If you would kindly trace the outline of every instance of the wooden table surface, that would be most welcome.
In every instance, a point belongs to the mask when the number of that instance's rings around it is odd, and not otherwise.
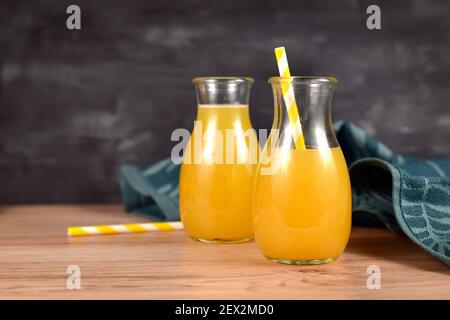
[[[343,256],[335,263],[313,266],[292,266],[273,263],[263,258],[254,243],[216,245],[199,243],[191,240],[184,231],[156,232],[142,234],[97,236],[70,238],[66,236],[66,226],[123,223],[147,221],[145,218],[123,213],[121,207],[117,205],[42,205],[38,206],[16,206],[0,207],[0,299],[38,298],[59,299],[243,299],[394,299],[422,298],[427,299],[450,299],[450,270],[423,251],[405,237],[393,233],[387,230],[354,227],[349,244]],[[68,265],[78,265],[81,270],[81,290],[69,290],[66,286]],[[374,264],[381,268],[381,289],[367,289],[367,266]]]

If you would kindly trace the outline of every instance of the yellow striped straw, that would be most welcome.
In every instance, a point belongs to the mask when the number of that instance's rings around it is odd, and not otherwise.
[[[304,137],[300,121],[300,116],[295,98],[293,89],[291,81],[281,81],[281,87],[286,107],[290,125],[291,130],[295,145],[297,149],[306,149],[305,144]],[[291,76],[288,63],[286,51],[284,47],[278,47],[274,49],[278,66],[280,77],[286,78],[290,78]]]
[[[179,221],[174,222],[160,222],[150,223],[128,224],[109,225],[89,226],[76,226],[68,227],[67,232],[67,236],[76,236],[97,235],[114,234],[135,233],[155,231],[169,231],[180,230],[184,229],[183,224]]]

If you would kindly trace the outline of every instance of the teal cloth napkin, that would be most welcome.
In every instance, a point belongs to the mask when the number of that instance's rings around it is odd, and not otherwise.
[[[358,224],[381,224],[395,231],[402,232],[423,249],[450,267],[450,158],[431,160],[403,156],[395,153],[383,144],[371,137],[358,127],[348,122],[337,122],[334,126],[336,134],[348,164],[352,184],[353,204],[353,223]],[[137,212],[158,220],[179,221],[178,198],[178,188],[179,166],[173,164],[169,158],[146,167],[126,165],[121,167],[121,185],[124,207],[127,212]]]

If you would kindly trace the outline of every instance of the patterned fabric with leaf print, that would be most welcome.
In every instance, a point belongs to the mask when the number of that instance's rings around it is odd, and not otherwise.
[[[337,136],[345,155],[349,167],[352,185],[354,221],[358,222],[370,220],[370,215],[391,229],[404,232],[410,239],[422,248],[446,264],[450,267],[450,158],[430,160],[402,156],[394,153],[383,144],[375,140],[358,127],[349,123],[339,122],[335,124]]]

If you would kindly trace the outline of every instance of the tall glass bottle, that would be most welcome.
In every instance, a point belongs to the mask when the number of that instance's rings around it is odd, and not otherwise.
[[[251,86],[254,80],[250,78],[228,77],[205,77],[192,79],[196,90],[198,106],[196,122],[184,155],[180,176],[180,210],[181,218],[187,232],[193,239],[205,242],[241,242],[253,239],[252,220],[252,188],[257,165],[257,157],[259,148],[256,136],[250,121],[248,104]]]
[[[334,261],[341,255],[348,241],[351,227],[351,191],[348,171],[344,157],[333,130],[331,116],[331,107],[333,91],[336,82],[335,78],[309,77],[296,77],[288,78],[274,77],[269,79],[273,91],[275,111],[272,131],[261,154],[256,179],[254,198],[254,224],[255,240],[265,256],[274,261],[291,264],[316,264]],[[296,147],[292,138],[290,125],[281,86],[291,80],[294,95],[299,109],[306,148]]]

